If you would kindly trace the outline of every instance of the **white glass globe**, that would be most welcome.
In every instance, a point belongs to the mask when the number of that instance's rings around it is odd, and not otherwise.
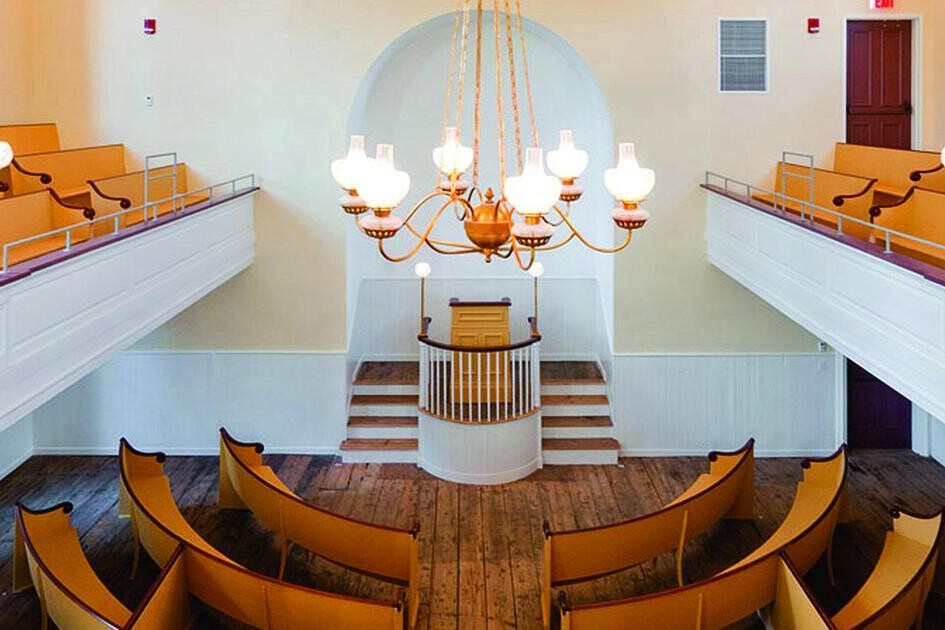
[[[945,147],[943,147],[941,154],[941,161],[944,167],[945,165]]]
[[[14,155],[11,145],[6,142],[0,141],[0,169],[5,168],[11,164],[13,159]]]
[[[433,161],[440,172],[448,177],[460,175],[468,169],[473,160],[473,150],[460,144],[458,130],[454,127],[445,127],[444,132],[444,143],[433,150]]]
[[[529,267],[528,273],[534,278],[539,278],[543,275],[545,270],[543,264],[540,262],[534,262],[530,268]]]
[[[547,162],[549,170],[559,178],[565,181],[572,181],[580,177],[586,169],[588,164],[588,152],[576,149],[573,140],[573,132],[569,130],[561,130],[558,149],[548,153]]]
[[[557,201],[561,192],[561,181],[556,177],[545,174],[542,162],[542,152],[540,148],[531,147],[526,150],[526,161],[521,176],[506,177],[504,192],[506,198],[515,210],[524,216],[541,216],[550,211]]]
[[[635,147],[633,143],[621,143],[619,147],[620,153],[620,158],[616,167],[605,171],[605,184],[607,188],[614,197],[623,202],[640,202],[646,198],[652,190],[655,184],[655,174],[653,170],[640,167],[635,155]]]
[[[432,270],[431,266],[425,262],[421,262],[416,264],[414,271],[416,276],[420,278],[427,278],[431,274]]]
[[[364,144],[364,137],[359,135],[353,135],[350,140],[349,151],[345,158],[334,160],[331,164],[331,173],[336,182],[345,190],[356,190],[359,179],[371,160],[365,155]]]
[[[378,144],[376,151],[376,158],[367,163],[356,186],[358,192],[369,208],[382,209],[391,209],[397,206],[408,193],[410,185],[410,177],[408,173],[394,169],[393,156],[394,145],[386,144]]]

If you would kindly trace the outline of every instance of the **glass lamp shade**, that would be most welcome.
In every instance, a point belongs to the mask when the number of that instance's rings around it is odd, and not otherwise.
[[[351,136],[348,154],[345,158],[334,160],[331,164],[331,173],[336,182],[344,189],[349,191],[357,189],[360,178],[371,160],[366,155],[364,148],[364,137],[359,135]]]
[[[417,277],[423,279],[427,278],[431,273],[432,269],[429,263],[421,262],[417,263],[414,270]]]
[[[396,207],[408,193],[410,185],[410,176],[406,172],[395,170],[393,160],[393,145],[387,144],[378,144],[376,151],[376,158],[368,163],[364,169],[356,188],[368,207],[390,209]]]
[[[623,202],[632,203],[644,200],[652,190],[655,184],[655,174],[653,170],[640,167],[635,155],[635,147],[633,143],[621,143],[619,147],[620,153],[620,158],[616,167],[605,171],[605,184],[607,188],[614,197]]]
[[[460,144],[458,130],[454,127],[445,127],[444,132],[444,140],[443,145],[433,150],[433,161],[440,172],[448,177],[458,176],[467,170],[473,161],[473,150]]]
[[[944,167],[945,165],[945,147],[943,147],[941,154],[941,161]],[[0,163],[2,163],[2,160],[0,160]]]
[[[541,216],[550,211],[557,201],[561,192],[561,180],[554,176],[550,176],[545,174],[542,162],[542,152],[540,148],[531,147],[526,150],[526,161],[521,176],[506,177],[504,192],[507,200],[517,212],[525,216]]]
[[[0,169],[5,168],[11,164],[13,159],[14,155],[11,145],[6,142],[0,141]]]
[[[577,149],[574,144],[572,130],[561,130],[558,150],[550,151],[547,156],[548,169],[556,176],[565,182],[572,182],[583,174],[588,164],[588,155],[586,151]]]
[[[540,262],[534,262],[528,271],[529,275],[536,279],[541,277],[545,272],[544,265]]]

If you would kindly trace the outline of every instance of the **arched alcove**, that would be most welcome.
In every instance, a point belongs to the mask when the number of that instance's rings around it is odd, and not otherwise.
[[[434,269],[429,285],[429,302],[435,328],[446,325],[448,296],[481,299],[511,295],[517,310],[512,317],[520,325],[530,308],[530,279],[511,260],[486,263],[480,255],[444,257],[425,251],[406,263],[390,264],[378,254],[376,243],[350,225],[347,240],[348,326],[353,353],[399,355],[411,344],[413,329],[408,324],[416,309],[415,292],[406,282],[412,282],[415,262],[428,261]],[[396,165],[411,174],[411,191],[398,212],[402,216],[433,187],[436,175],[430,154],[441,137],[454,17],[451,13],[426,21],[400,36],[384,50],[361,81],[349,118],[348,132],[365,135],[369,154],[379,142],[394,143]],[[581,181],[586,190],[571,216],[584,233],[597,244],[611,245],[614,233],[609,213],[613,203],[603,184],[603,172],[615,162],[615,150],[609,110],[605,98],[590,69],[566,40],[533,21],[525,20],[524,26],[540,144],[547,151],[557,147],[559,129],[573,128],[577,144],[590,153],[589,167]],[[572,335],[573,347],[560,354],[597,355],[601,347],[598,337],[612,338],[613,286],[613,257],[592,252],[575,241],[563,249],[541,255],[546,269],[543,304],[549,308],[546,323],[565,335],[573,326],[586,332]],[[483,69],[480,188],[498,187],[499,179],[493,13],[483,14]],[[462,122],[463,143],[473,145],[475,15],[471,16],[470,45]],[[506,72],[503,91],[506,127],[507,175],[518,173],[513,130],[513,107]],[[530,145],[528,109],[524,96],[524,76],[519,60],[517,75],[523,146]],[[434,233],[449,240],[466,241],[461,223],[445,216]],[[567,318],[557,310],[557,294],[580,300],[581,316]],[[406,230],[387,243],[390,253],[401,254],[416,242]],[[435,206],[418,214],[417,225],[423,226],[435,210]],[[451,104],[450,125],[455,121],[455,85]],[[508,60],[503,46],[503,64]]]

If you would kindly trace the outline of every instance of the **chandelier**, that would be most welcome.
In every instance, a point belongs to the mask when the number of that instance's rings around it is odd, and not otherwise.
[[[588,165],[588,153],[575,147],[572,130],[561,130],[559,147],[547,154],[548,176],[539,142],[533,103],[520,1],[504,0],[504,11],[499,0],[493,0],[495,72],[499,181],[498,194],[490,187],[482,188],[479,182],[483,38],[483,0],[475,2],[475,86],[473,147],[462,145],[461,134],[467,60],[470,44],[472,0],[457,0],[441,144],[431,151],[438,174],[433,189],[402,218],[394,213],[410,189],[410,175],[395,168],[393,144],[377,144],[374,158],[367,157],[363,136],[351,136],[348,155],[331,163],[332,176],[346,193],[338,200],[343,210],[354,217],[360,232],[377,241],[380,254],[390,262],[404,262],[425,247],[441,255],[480,254],[489,263],[493,258],[512,259],[524,270],[530,270],[538,253],[559,249],[575,239],[593,251],[615,254],[629,246],[633,231],[644,226],[650,214],[640,206],[656,184],[654,171],[639,166],[632,143],[620,143],[618,164],[605,172],[604,185],[619,203],[610,213],[615,225],[627,233],[617,247],[594,246],[572,222],[572,205],[580,199],[584,190],[576,183]],[[509,80],[516,157],[519,175],[506,176],[506,141],[503,76]],[[459,243],[439,238],[433,232],[441,218],[450,216],[463,224],[467,242]],[[531,146],[522,150],[522,129],[518,98],[517,55],[521,68],[530,125]],[[409,233],[411,245],[399,256],[389,252],[386,243],[401,232]],[[426,225],[418,225],[418,212],[425,207],[436,208]],[[450,125],[451,92],[456,82],[455,124]],[[471,181],[463,179],[471,168]]]

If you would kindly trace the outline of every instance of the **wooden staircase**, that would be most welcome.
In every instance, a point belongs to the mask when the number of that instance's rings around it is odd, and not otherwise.
[[[613,437],[613,427],[605,380],[594,362],[541,362],[543,460],[545,465],[568,464],[617,464],[620,443]],[[343,461],[349,463],[416,463],[418,450],[418,397],[419,370],[417,362],[369,362],[362,365],[354,382],[346,438],[340,446]]]

